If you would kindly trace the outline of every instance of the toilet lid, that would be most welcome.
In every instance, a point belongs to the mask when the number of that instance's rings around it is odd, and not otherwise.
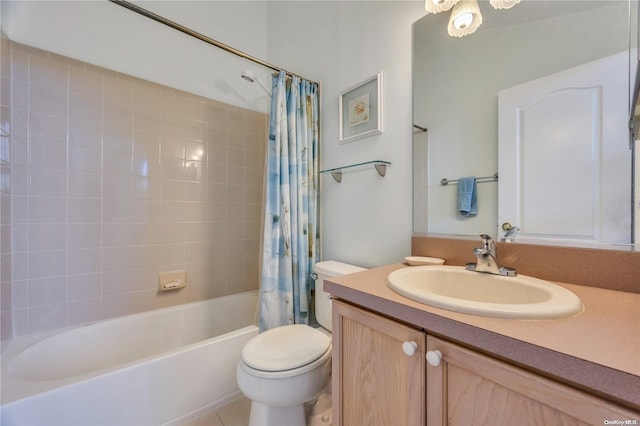
[[[264,371],[281,371],[293,369],[306,365],[318,359],[329,349],[331,342],[330,337],[309,326],[301,324],[296,324],[273,328],[262,333],[249,341],[244,347],[242,353],[242,361],[252,368]]]

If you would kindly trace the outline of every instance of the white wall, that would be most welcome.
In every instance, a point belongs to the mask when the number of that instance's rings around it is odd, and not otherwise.
[[[341,260],[368,267],[399,261],[410,253],[410,242],[412,231],[412,23],[425,14],[422,1],[375,1],[333,2],[329,1],[279,2],[269,3],[268,16],[268,60],[322,83],[322,163],[324,169],[372,160],[391,161],[386,177],[381,178],[372,167],[344,173],[342,183],[338,184],[328,175],[322,176],[322,234],[323,258]],[[382,69],[384,73],[384,134],[344,144],[339,143],[338,99],[342,91],[374,75]]]
[[[2,1],[6,8],[3,18],[3,29],[13,41],[59,54],[230,104],[268,113],[269,105],[268,98],[257,85],[246,82],[240,78],[241,70],[250,69],[265,82],[269,73],[261,66],[237,57],[110,2],[104,1]],[[210,37],[260,58],[266,57],[267,2],[259,1],[140,1],[140,6]]]

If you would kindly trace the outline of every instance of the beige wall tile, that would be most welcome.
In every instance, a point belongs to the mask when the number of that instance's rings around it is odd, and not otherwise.
[[[102,307],[103,319],[113,318],[134,313],[133,306],[133,301],[130,294],[126,293],[124,294],[120,294],[102,297]]]
[[[52,61],[48,58],[44,58],[35,56],[31,56],[29,62],[29,80],[31,84],[39,85],[63,91],[67,91],[69,86],[69,67],[65,64]]]
[[[98,73],[85,70],[84,68],[70,67],[69,70],[69,88],[70,92],[94,98],[95,99],[101,99],[103,95],[103,75]]]
[[[45,55],[48,53],[48,57],[51,62],[56,63],[62,64],[70,67],[74,67],[80,69],[87,69],[87,64],[81,61],[67,57],[63,56],[50,52],[46,52],[42,51]]]
[[[159,158],[160,154],[160,132],[158,128],[158,131],[150,130],[151,131],[139,130],[134,130],[134,135],[133,148],[134,154],[143,154],[149,157]]]
[[[190,283],[186,289],[185,288],[186,294],[185,299],[186,303],[195,302],[204,300],[208,299],[207,292],[207,286],[203,283]]]
[[[219,102],[213,101],[209,101],[207,104],[206,113],[206,117],[208,128],[213,131],[226,130],[227,126],[227,122],[228,110],[227,106]]]
[[[157,292],[154,288],[153,290],[139,291],[131,293],[130,294],[133,312],[136,313],[152,310],[156,308],[155,300]]]
[[[186,292],[182,290],[177,291],[158,293],[156,297],[156,308],[162,308],[169,307],[185,303],[186,299]]]
[[[31,167],[59,169],[63,170],[67,168],[67,147],[65,143],[48,143],[44,142],[40,143],[32,142],[30,152],[30,163]]]
[[[67,276],[59,276],[57,277],[51,277],[35,279],[30,279],[28,285],[28,306],[32,307],[56,304],[60,304],[66,302],[67,296]]]
[[[14,337],[13,328],[14,330],[13,323],[13,312],[9,311],[7,312],[2,312],[0,315],[0,339],[3,341],[10,339]]]
[[[49,87],[30,84],[29,87],[29,108],[32,113],[41,113],[62,116],[66,116],[68,113],[68,91],[54,89]]]
[[[98,273],[93,274],[73,275],[68,276],[68,297],[69,301],[80,301],[88,299],[95,299],[100,300],[102,293],[102,274]]]
[[[12,205],[13,215],[2,227],[11,227],[12,250],[3,253],[3,274],[3,301],[11,290],[11,304],[1,304],[18,335],[78,324],[258,288],[258,248],[261,216],[263,156],[267,116],[189,94],[36,49],[12,43],[11,56],[13,80],[2,80],[2,88],[10,87],[14,95],[2,114],[12,113],[12,137],[10,148],[11,198],[3,206]],[[162,295],[157,292],[158,273],[175,269],[187,269],[188,288]]]
[[[28,329],[28,333],[37,333],[64,327],[67,325],[67,304],[56,304],[54,305],[39,306],[30,308],[27,313]],[[17,322],[16,328],[20,327],[20,323],[21,315],[14,315],[14,322]],[[16,330],[16,335],[20,335],[20,330]]]
[[[135,88],[134,84],[128,81],[116,78],[107,74],[102,74],[104,82],[104,105],[110,107],[116,107],[130,113],[134,110]]]
[[[19,81],[28,81],[29,77],[29,56],[24,52],[14,49],[12,53],[11,66],[11,79]]]
[[[102,121],[102,101],[101,97],[87,96],[74,93],[69,93],[69,115],[71,119],[76,120],[100,124]],[[101,134],[101,129],[98,133]]]
[[[71,302],[68,305],[68,325],[73,325],[90,323],[95,322],[103,318],[102,311],[102,301],[98,297],[93,299]]]
[[[29,129],[31,142],[45,142],[49,143],[54,142],[63,144],[67,142],[67,117],[45,114],[31,113],[30,116]]]
[[[133,113],[125,106],[121,104],[117,105],[110,105],[104,104],[103,109],[103,122],[105,129],[105,131],[110,128],[115,128],[122,132],[126,131],[126,135],[130,138],[132,137],[134,125],[133,123],[134,117]]]
[[[246,169],[243,167],[232,166],[228,165],[227,168],[227,179],[228,183],[232,184],[245,185],[246,183]]]
[[[0,71],[0,105],[3,107],[9,107],[11,103],[11,80],[9,77],[9,72]],[[7,63],[3,61],[0,65],[0,67],[5,68],[9,67],[4,65]],[[3,118],[3,128],[8,132],[6,125],[9,123],[5,123]]]
[[[102,143],[102,138],[101,134],[102,130],[102,126],[100,122],[94,122],[79,120],[73,118],[69,120],[68,135],[68,140],[71,145],[81,145],[99,148]]]
[[[17,111],[27,111],[29,107],[29,93],[28,95],[29,87],[27,79],[23,80],[13,79],[10,84],[12,94],[11,99],[11,108],[14,113]],[[15,131],[10,132],[15,136]]]
[[[243,134],[245,131],[245,115],[244,110],[234,107],[229,107],[227,111],[227,127],[228,131]]]

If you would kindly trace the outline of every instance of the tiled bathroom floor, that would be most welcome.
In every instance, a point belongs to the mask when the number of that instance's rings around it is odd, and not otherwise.
[[[242,397],[219,409],[203,415],[184,424],[183,426],[248,426],[250,407],[250,402],[247,398]]]
[[[251,402],[244,396],[236,400],[225,406],[184,423],[182,426],[248,426]],[[309,426],[332,426],[331,411],[331,396],[323,393],[310,409],[311,411],[307,414],[310,416],[307,420]]]

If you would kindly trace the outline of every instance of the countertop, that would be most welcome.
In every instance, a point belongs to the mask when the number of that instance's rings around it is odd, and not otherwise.
[[[415,302],[394,292],[386,286],[386,278],[391,271],[408,266],[398,263],[343,276],[334,277],[324,282],[324,289],[335,297],[423,329],[427,332],[480,351],[592,393],[636,410],[640,410],[640,294],[562,283],[556,283],[575,293],[584,303],[584,312],[571,317],[553,320],[519,320],[494,318],[458,313]]]

